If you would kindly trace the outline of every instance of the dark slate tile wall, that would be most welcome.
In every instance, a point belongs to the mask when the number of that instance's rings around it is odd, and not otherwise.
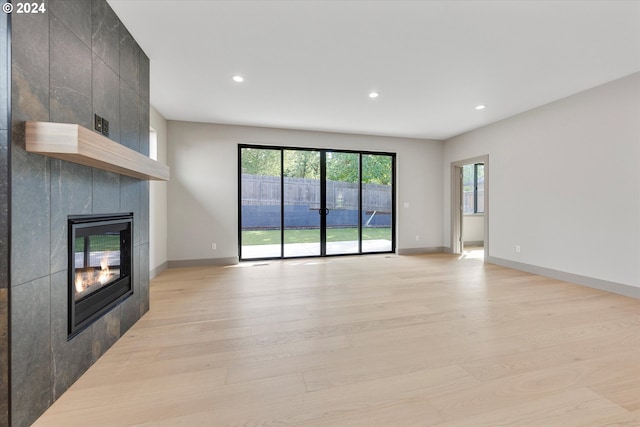
[[[101,58],[94,54],[93,59],[92,73],[93,89],[93,108],[94,112],[109,121],[110,134],[109,138],[120,141],[119,121],[120,115],[119,102],[120,80],[116,71],[109,67]]]
[[[10,86],[9,27],[10,15],[2,13],[0,17],[0,427],[9,425],[9,320],[9,211],[8,207],[9,199],[9,138]]]
[[[12,46],[11,59],[11,73],[12,133],[24,134],[24,124],[25,120],[49,121],[50,90],[49,85],[49,14],[30,14],[27,18],[16,14],[12,16],[11,41]]]
[[[13,426],[30,426],[40,413],[44,412],[52,402],[51,365],[51,339],[50,316],[50,276],[46,276],[11,288],[11,332],[12,336],[11,347],[12,356],[11,365],[11,420]]]
[[[119,65],[120,51],[119,47],[120,29],[120,21],[116,15],[106,2],[102,1],[91,1],[92,13],[91,18],[92,44],[93,52],[106,64],[113,70],[119,70]]]
[[[49,3],[50,10],[55,14],[57,18],[61,20],[67,28],[71,31],[87,46],[91,46],[92,32],[91,16],[92,10],[92,1],[87,1],[50,0]]]
[[[51,45],[50,54],[50,118],[51,122],[76,123],[91,129],[92,122],[91,95],[92,76],[86,72],[92,66],[92,55],[90,47],[81,41],[56,15],[52,14],[50,21],[50,41]],[[55,2],[59,4],[68,2]]]
[[[12,180],[11,221],[12,247],[10,265],[12,286],[32,281],[49,274],[50,255],[49,251],[50,231],[50,158],[25,152],[24,148],[25,138],[23,134],[14,132],[12,136],[12,150],[11,154]],[[19,307],[14,307],[13,312],[18,311]]]
[[[57,363],[52,369],[51,377],[52,383],[52,401],[54,401],[73,384],[75,380],[87,370],[95,360],[92,355],[92,345],[93,337],[91,333],[81,334],[67,342],[67,319],[66,315],[67,301],[67,271],[63,270],[51,275],[51,306],[64,309],[51,311],[51,356]]]
[[[8,288],[0,288],[0,377],[0,425],[5,426],[9,425],[9,398],[10,394],[9,385],[9,329],[8,321],[9,319],[8,296]]]
[[[28,426],[139,319],[149,309],[149,182],[26,152],[24,148],[24,121],[31,120],[76,123],[92,129],[94,112],[110,121],[110,138],[147,156],[149,148],[149,60],[105,0],[45,0],[48,13],[12,16],[11,104],[13,115],[11,125],[11,276],[4,277],[11,307],[11,379],[11,426]],[[69,214],[134,212],[134,294],[71,340],[67,341],[67,221]],[[6,139],[0,130],[0,173],[6,173]],[[0,340],[3,336],[3,294],[0,284]],[[9,400],[6,396],[0,403],[0,427],[2,406]],[[6,382],[0,370],[0,386]],[[0,244],[0,270],[3,257]]]

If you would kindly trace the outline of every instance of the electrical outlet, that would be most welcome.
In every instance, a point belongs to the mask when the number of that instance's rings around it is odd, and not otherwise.
[[[421,240],[420,239],[419,235],[416,235],[415,240],[417,241]]]
[[[102,117],[101,117],[96,114],[94,114],[94,128],[98,133],[102,133],[103,131],[103,121]]]
[[[212,243],[211,245],[211,249],[213,250],[217,250],[217,245],[216,243]]]
[[[521,251],[521,247],[518,245],[515,246],[515,251],[516,253],[520,253]]]

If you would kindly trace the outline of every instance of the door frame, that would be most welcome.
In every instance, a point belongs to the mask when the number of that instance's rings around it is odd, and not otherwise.
[[[281,183],[281,220],[280,224],[281,238],[280,257],[254,258],[246,259],[251,261],[263,259],[286,259],[359,255],[366,255],[396,252],[396,240],[397,236],[396,229],[397,214],[396,209],[396,153],[358,150],[284,146],[240,143],[237,150],[238,180],[238,257],[243,262],[242,253],[242,148],[279,150],[281,154]],[[339,153],[353,153],[359,155],[359,196],[358,245],[359,251],[356,253],[326,254],[326,215],[321,215],[320,232],[320,255],[284,257],[284,208],[282,204],[284,199],[284,186],[283,167],[285,150],[320,151],[320,180],[321,208],[326,206],[326,153],[332,152]],[[363,155],[372,155],[389,156],[391,160],[391,247],[390,251],[374,252],[362,252],[362,245],[362,185],[362,159]]]
[[[461,254],[463,250],[462,235],[463,227],[462,222],[463,210],[462,199],[462,167],[469,164],[484,163],[484,262],[488,262],[489,252],[489,243],[490,239],[489,226],[489,176],[490,172],[489,161],[489,154],[484,155],[457,161],[451,162],[450,167],[451,178],[450,181],[450,199],[451,203],[450,216],[450,242],[451,252],[455,254]]]

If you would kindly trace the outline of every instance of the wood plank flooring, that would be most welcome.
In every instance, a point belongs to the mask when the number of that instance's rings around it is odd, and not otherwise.
[[[325,426],[629,426],[640,426],[640,301],[451,255],[440,254],[419,256],[384,255],[243,263],[237,266],[178,269],[167,270],[151,283],[151,310],[39,419],[35,426],[255,426],[278,425]]]

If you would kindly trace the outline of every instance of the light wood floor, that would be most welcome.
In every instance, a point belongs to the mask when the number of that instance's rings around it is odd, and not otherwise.
[[[151,310],[43,415],[35,426],[247,426],[280,425],[329,426],[640,426],[640,301],[491,265],[483,265],[480,259],[460,259],[455,255],[375,256],[280,261],[225,267],[171,269],[152,281]]]

